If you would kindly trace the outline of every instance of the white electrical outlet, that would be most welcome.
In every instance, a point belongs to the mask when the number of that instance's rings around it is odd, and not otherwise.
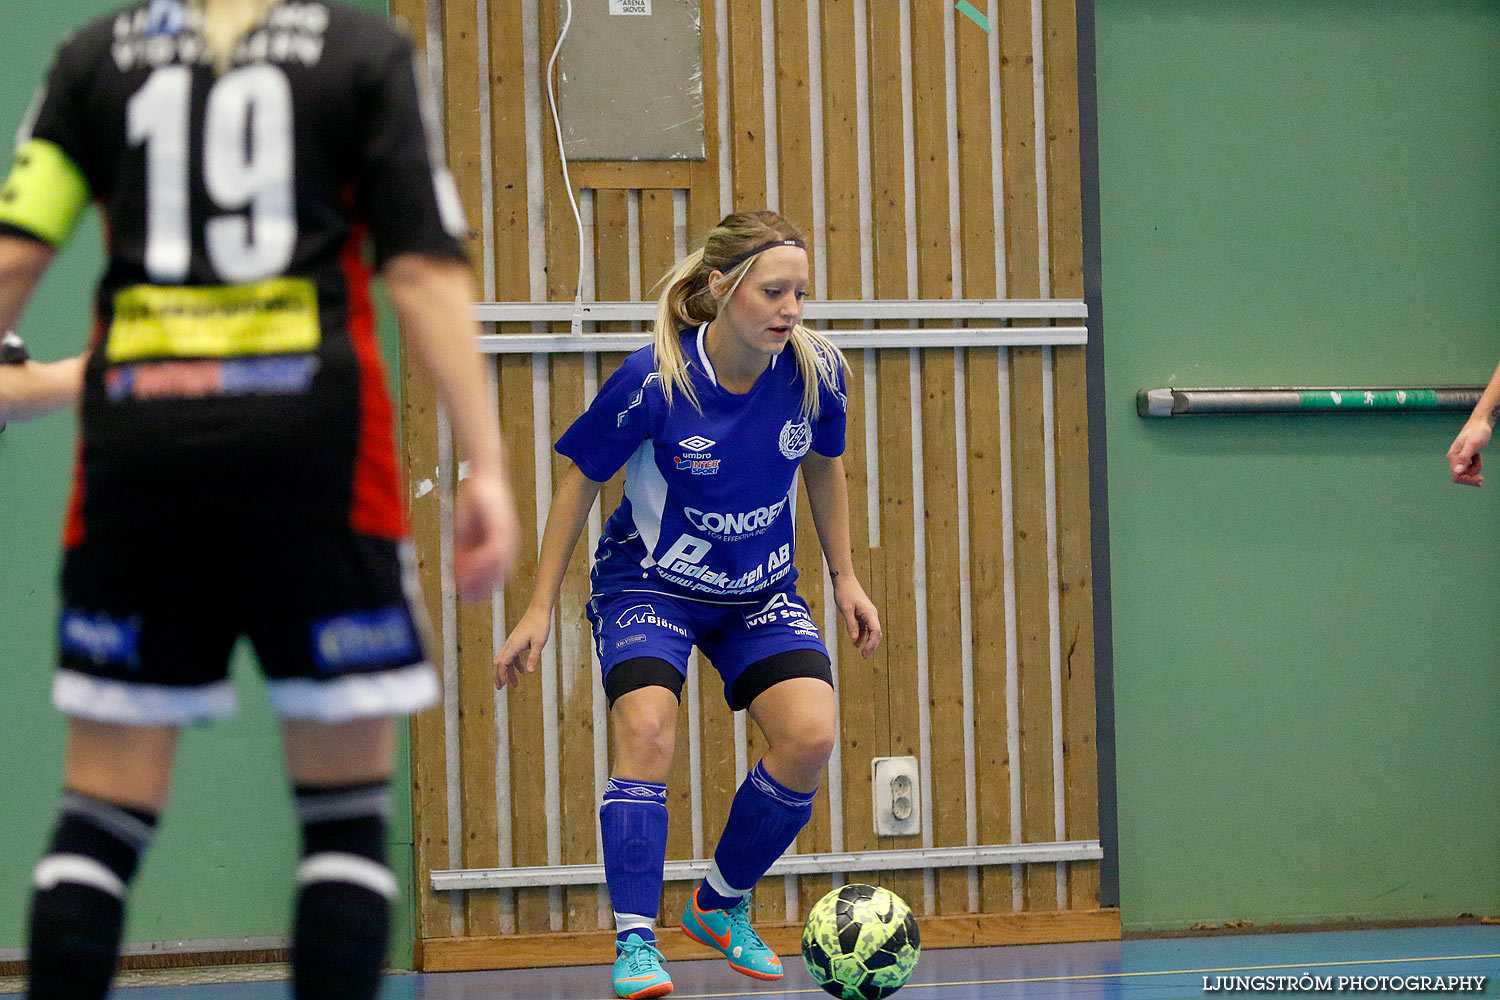
[[[918,762],[915,756],[873,758],[872,763],[872,797],[875,832],[877,836],[913,835],[921,833],[921,807]]]

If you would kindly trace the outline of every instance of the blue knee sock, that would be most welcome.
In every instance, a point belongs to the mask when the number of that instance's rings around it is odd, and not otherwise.
[[[703,909],[725,909],[737,905],[789,846],[810,818],[815,793],[801,793],[786,788],[768,774],[762,761],[756,764],[736,793],[725,827],[715,851],[713,868],[697,892],[698,905]]]
[[[622,943],[631,933],[647,941],[655,941],[653,925],[659,910],[662,890],[668,828],[665,784],[634,781],[611,777],[607,784],[600,810],[604,868],[617,928],[617,937]]]

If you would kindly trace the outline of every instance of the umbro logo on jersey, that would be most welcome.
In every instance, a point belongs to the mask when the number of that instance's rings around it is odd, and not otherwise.
[[[679,441],[679,446],[686,450],[682,456],[674,456],[672,460],[676,469],[682,471],[687,471],[694,475],[717,475],[722,459],[712,457],[708,450],[716,445],[715,441],[699,435],[693,435]]]

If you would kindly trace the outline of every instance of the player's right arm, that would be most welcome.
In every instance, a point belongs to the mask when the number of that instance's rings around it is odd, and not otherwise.
[[[1481,451],[1490,441],[1496,421],[1500,416],[1500,367],[1497,367],[1469,418],[1447,451],[1453,482],[1464,485],[1480,486],[1483,482]]]
[[[458,451],[468,469],[460,484],[454,512],[454,576],[460,592],[471,599],[483,598],[513,567],[519,542],[519,529],[492,394],[485,383],[481,361],[475,347],[479,329],[472,313],[471,280],[463,264],[418,253],[402,253],[391,258],[383,272],[401,331],[431,378],[448,413]]]
[[[17,364],[0,365],[0,424],[43,416],[72,405],[79,395],[84,363],[83,355],[52,362],[38,362],[30,360]]]
[[[0,192],[0,333],[13,329],[34,290],[61,246],[67,241],[90,196],[90,186],[71,151],[78,147],[71,100],[73,75],[66,49],[54,64],[41,98],[18,136],[13,164]],[[47,364],[30,361],[0,365],[0,422],[41,416],[72,404],[81,392],[82,358],[73,358]]]
[[[0,423],[42,416],[68,406],[77,399],[81,384],[82,358],[73,358],[51,363],[41,363],[27,359],[23,353],[17,358],[5,357],[6,351],[0,350],[0,400]],[[10,235],[0,235],[0,331],[9,330],[19,317],[32,291],[52,260],[55,253],[50,246],[38,240]]]
[[[538,668],[541,652],[550,634],[552,615],[573,551],[602,484],[587,477],[575,463],[570,463],[561,480],[550,507],[539,554],[534,591],[528,607],[494,659],[496,688],[519,684],[519,671],[534,673]]]

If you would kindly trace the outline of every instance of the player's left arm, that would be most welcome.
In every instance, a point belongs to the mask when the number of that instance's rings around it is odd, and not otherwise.
[[[872,655],[881,641],[882,631],[877,610],[866,594],[854,571],[849,520],[848,490],[842,458],[809,451],[802,460],[801,470],[815,527],[828,565],[833,584],[835,605],[843,618],[851,639],[864,657]]]

